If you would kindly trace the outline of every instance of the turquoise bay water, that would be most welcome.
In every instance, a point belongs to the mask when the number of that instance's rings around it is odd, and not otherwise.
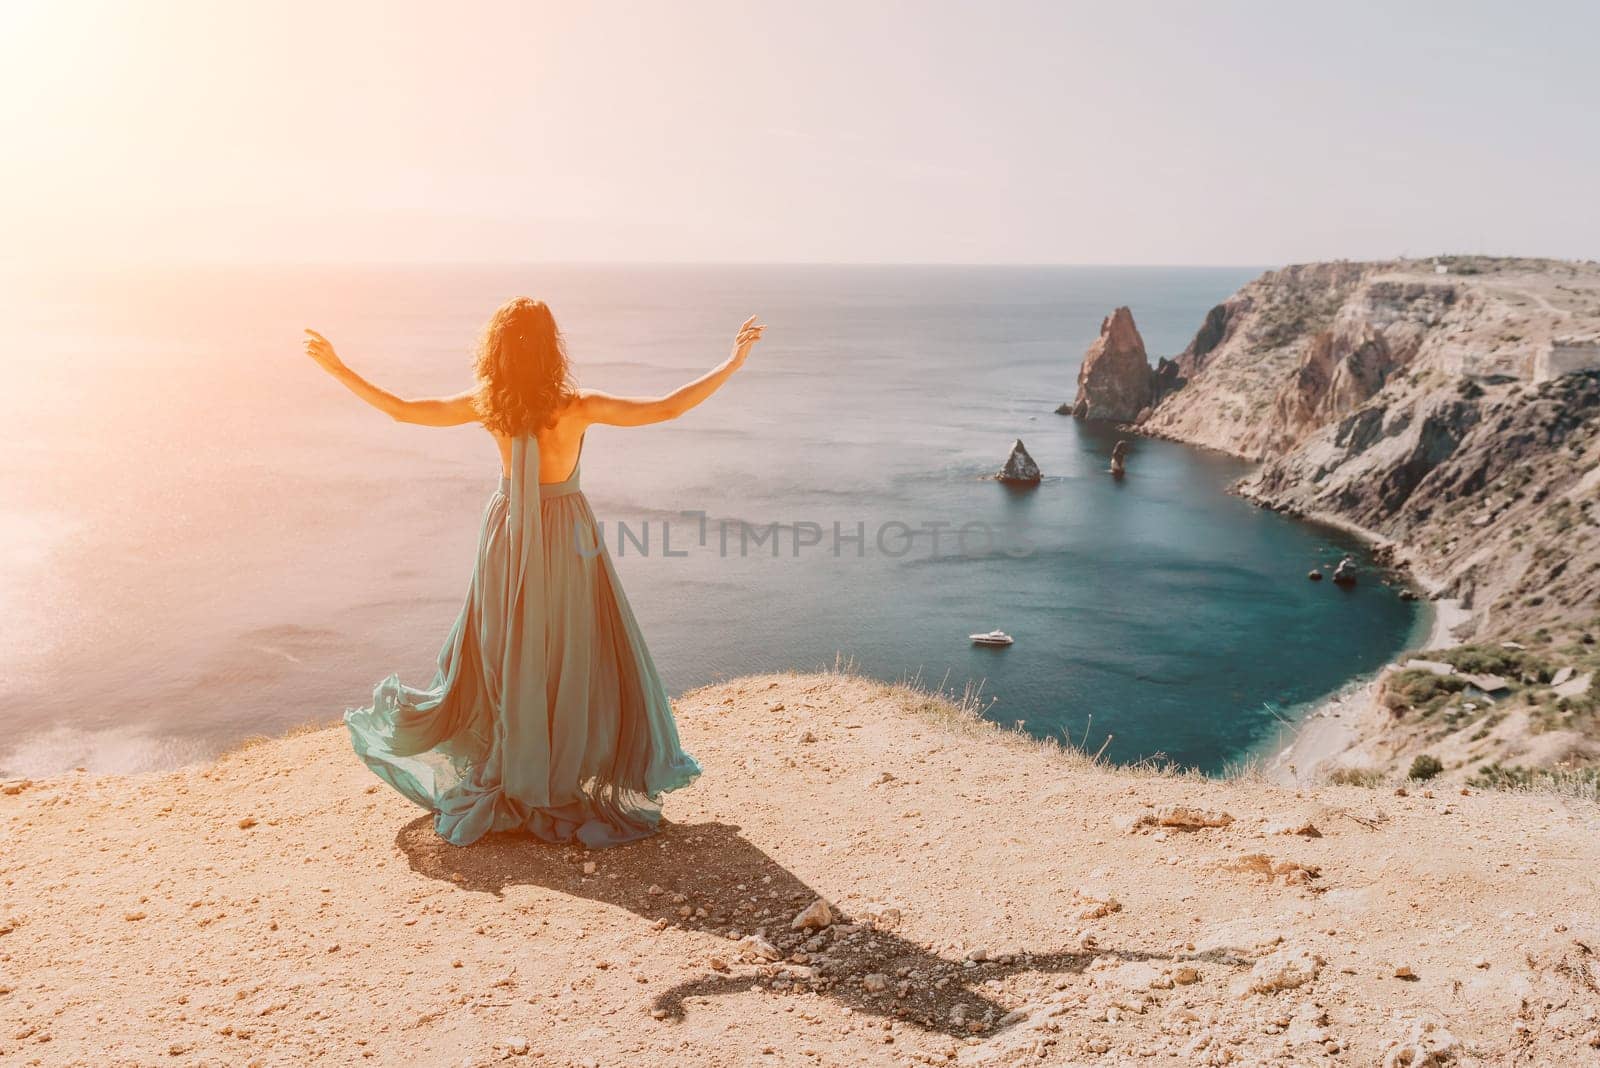
[[[1247,465],[1180,445],[1135,439],[1125,482],[1104,474],[1116,434],[1054,415],[1104,314],[1129,303],[1153,356],[1178,352],[1210,306],[1257,272],[1238,268],[540,267],[189,270],[15,282],[6,287],[0,410],[12,443],[0,457],[0,686],[12,748],[0,748],[0,772],[42,774],[74,766],[126,771],[203,757],[244,737],[334,717],[391,670],[424,680],[468,580],[478,517],[496,478],[497,452],[481,430],[402,427],[359,405],[298,354],[301,327],[324,331],[354,367],[401,393],[453,392],[467,385],[468,348],[490,310],[512,293],[537,294],[555,307],[583,383],[621,392],[661,391],[719,361],[738,322],[755,312],[770,324],[766,342],[725,391],[679,422],[640,430],[593,429],[583,459],[583,482],[618,554],[618,523],[651,540],[647,556],[627,539],[616,564],[672,691],[735,675],[851,662],[872,676],[982,689],[995,719],[1088,743],[1119,762],[1157,756],[1216,771],[1277,733],[1279,719],[1398,652],[1416,624],[1416,609],[1373,580],[1349,592],[1304,581],[1305,570],[1363,550],[1346,536],[1264,512],[1224,492]],[[1047,476],[1038,489],[1019,493],[987,479],[1020,435]],[[971,648],[965,635],[998,626],[1018,639],[1007,651]],[[739,555],[739,522],[779,537]],[[994,533],[994,552],[973,532],[963,553],[953,533],[965,524]]]

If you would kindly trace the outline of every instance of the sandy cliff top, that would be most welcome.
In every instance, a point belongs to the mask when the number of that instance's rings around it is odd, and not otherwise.
[[[817,675],[750,678],[688,694],[678,705],[686,743],[707,767],[703,780],[666,804],[671,824],[658,839],[598,854],[497,837],[463,851],[438,841],[424,816],[361,769],[338,729],[259,744],[206,767],[133,778],[58,777],[0,796],[0,1061],[10,1064],[383,1063],[691,1064],[1136,1063],[1161,1050],[1188,1064],[1286,1062],[1372,1064],[1419,1044],[1469,1062],[1582,1063],[1600,1042],[1600,812],[1552,797],[1330,788],[1305,793],[1249,782],[1217,783],[1104,770],[962,717],[916,694],[851,677]],[[792,929],[791,919],[820,895],[841,915],[820,933]]]

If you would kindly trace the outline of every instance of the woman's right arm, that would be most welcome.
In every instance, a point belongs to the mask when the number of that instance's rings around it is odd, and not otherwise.
[[[647,425],[677,418],[710,397],[742,366],[755,343],[761,339],[764,328],[753,315],[740,328],[731,354],[722,364],[698,378],[666,395],[658,397],[621,397],[594,390],[582,390],[577,401],[578,415],[587,422],[626,427]]]
[[[403,398],[368,381],[343,363],[328,340],[314,330],[306,329],[305,351],[316,363],[359,398],[397,421],[432,427],[453,427],[477,421],[478,417],[475,402],[476,390],[468,390],[452,396],[417,399]]]

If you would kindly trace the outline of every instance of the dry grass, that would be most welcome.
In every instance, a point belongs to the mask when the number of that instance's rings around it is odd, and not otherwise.
[[[234,758],[258,747],[279,740],[292,738],[342,726],[343,722],[342,717],[319,721],[309,720],[290,727],[278,735],[255,734],[241,740],[218,753],[214,760],[218,763]]]

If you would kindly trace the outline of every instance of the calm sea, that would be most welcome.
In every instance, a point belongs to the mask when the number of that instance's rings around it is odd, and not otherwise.
[[[1152,356],[1179,351],[1208,308],[1257,272],[1248,269],[538,266],[178,270],[11,280],[0,299],[0,559],[0,705],[6,713],[0,772],[160,768],[207,756],[245,737],[335,717],[391,670],[424,683],[468,581],[480,511],[497,478],[497,451],[482,430],[403,427],[358,404],[300,354],[301,327],[325,332],[354,367],[403,394],[454,392],[468,386],[469,347],[492,307],[517,292],[549,300],[565,330],[581,382],[616,392],[660,392],[720,361],[739,321],[757,312],[771,327],[749,366],[720,394],[676,424],[590,432],[581,475],[657,661],[672,692],[740,674],[833,665],[841,657],[877,678],[982,690],[994,718],[1099,747],[1120,762],[1158,755],[1213,771],[1257,747],[1300,708],[1383,662],[1408,640],[1417,611],[1374,580],[1348,592],[1304,581],[1307,568],[1361,549],[1345,537],[1259,510],[1223,492],[1246,465],[1181,446],[1135,439],[1125,482],[1104,474],[1115,435],[1054,415],[1104,314],[1129,303]],[[1038,489],[1020,494],[986,479],[1020,435],[1047,475]],[[1008,650],[973,649],[966,635],[999,626],[1017,638]]]

